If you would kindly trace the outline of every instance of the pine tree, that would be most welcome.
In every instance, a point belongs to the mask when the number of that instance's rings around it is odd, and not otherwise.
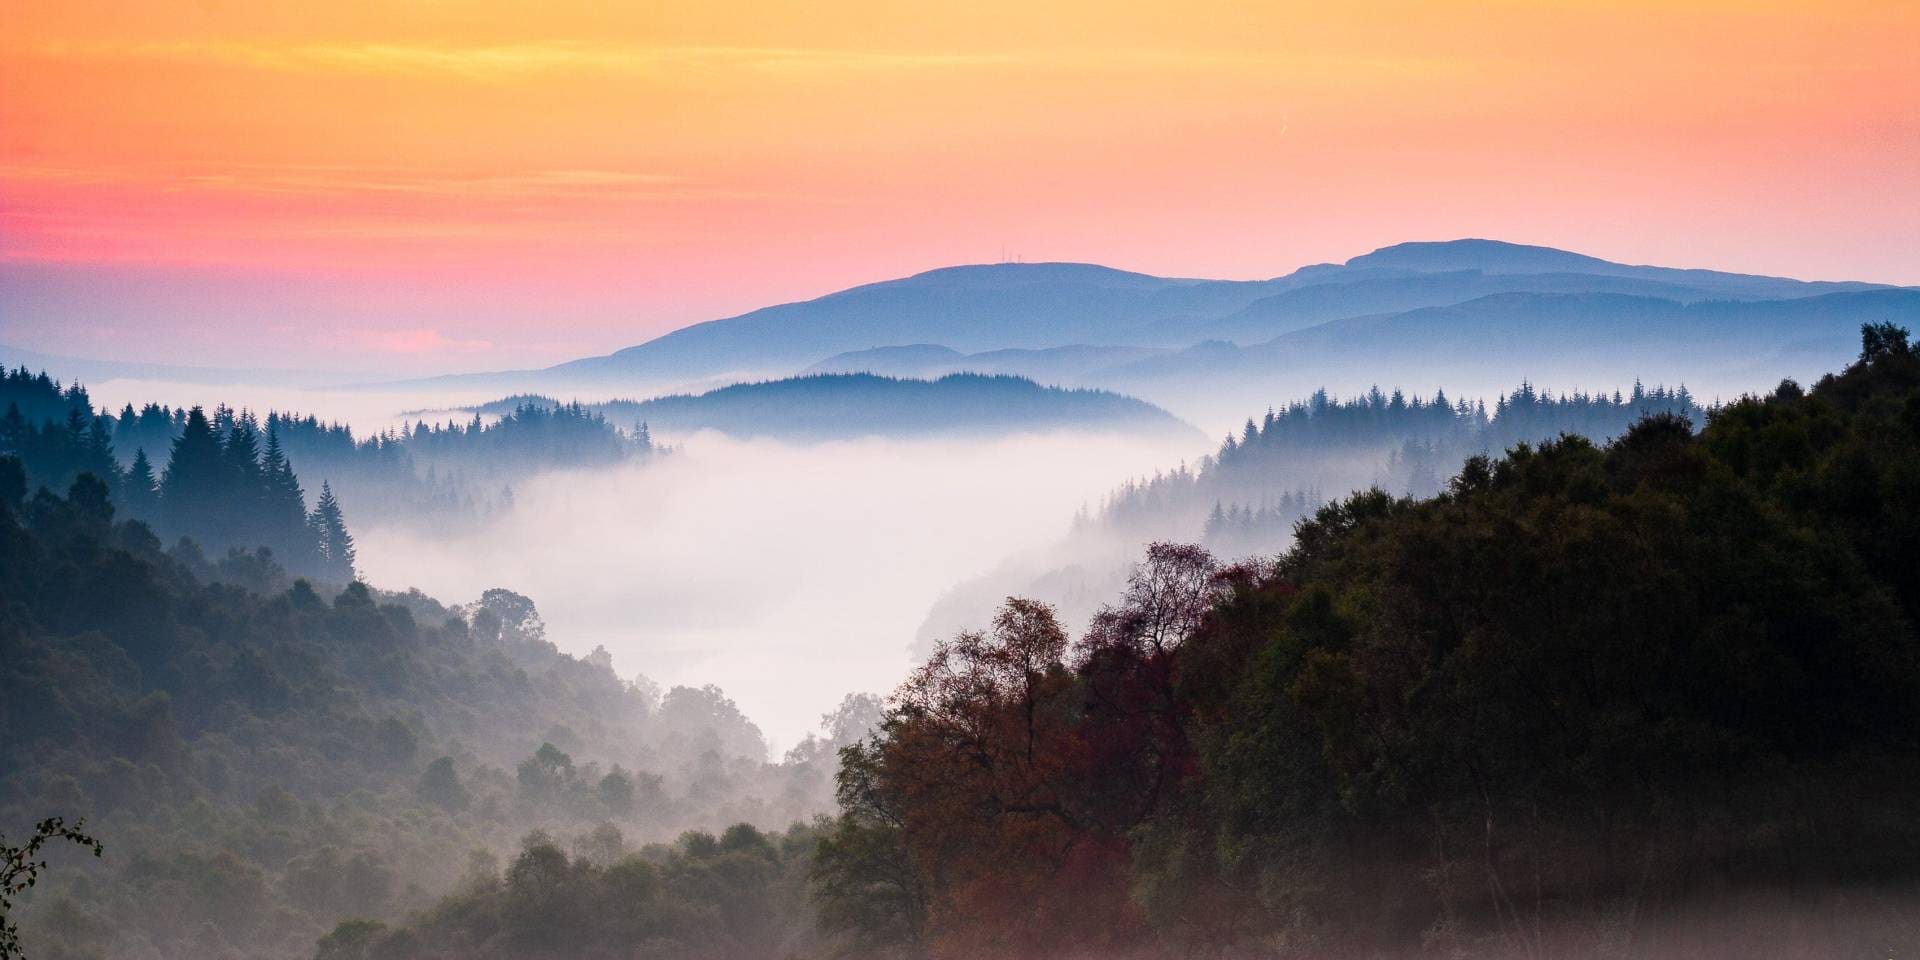
[[[116,487],[120,479],[118,463],[115,457],[112,436],[107,425],[112,421],[107,417],[94,417],[91,422],[83,442],[81,466],[83,470],[94,474],[111,488]]]
[[[356,556],[353,540],[345,525],[342,511],[327,481],[323,481],[321,496],[307,522],[317,538],[319,550],[326,575],[341,582],[349,582],[355,579],[355,562]]]
[[[133,462],[122,482],[122,498],[128,514],[134,518],[149,521],[153,520],[157,512],[160,493],[158,483],[144,448],[138,448]]]
[[[27,429],[27,424],[16,402],[10,401],[4,417],[0,417],[0,442],[9,447],[17,448],[24,437]]]
[[[259,518],[257,508],[265,493],[259,455],[258,434],[252,414],[244,412],[234,417],[225,438],[223,452],[230,509],[236,512],[240,531],[249,540],[257,540],[262,532],[255,521]]]
[[[279,436],[277,419],[269,417],[266,449],[260,468],[263,491],[261,527],[270,533],[269,544],[294,568],[312,568],[318,573],[322,559],[317,547],[317,541],[308,524],[303,490],[286,457]]]
[[[182,432],[174,442],[169,460],[161,482],[161,509],[173,532],[191,535],[198,539],[214,539],[224,475],[222,446],[203,408],[196,406],[186,413]]]

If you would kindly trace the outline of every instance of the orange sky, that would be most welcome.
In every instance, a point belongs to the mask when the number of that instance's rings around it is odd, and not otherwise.
[[[1908,2],[1173,3],[973,2],[643,3],[408,0],[24,2],[7,6],[0,62],[0,342],[53,352],[229,365],[338,366],[402,373],[528,365],[616,348],[688,322],[943,264],[1002,258],[1089,260],[1160,273],[1258,278],[1397,241],[1475,235],[1553,244],[1622,260],[1920,284],[1920,4]]]

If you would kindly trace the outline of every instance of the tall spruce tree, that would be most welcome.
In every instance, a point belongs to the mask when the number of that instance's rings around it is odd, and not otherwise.
[[[263,493],[261,525],[272,534],[269,542],[288,568],[303,573],[326,574],[324,558],[315,529],[309,524],[303,491],[280,442],[277,418],[269,417],[266,445],[260,468]]]
[[[353,540],[345,525],[343,514],[328,482],[323,481],[322,491],[308,522],[316,537],[325,575],[341,582],[349,582],[355,579],[355,549]]]
[[[187,412],[182,431],[174,443],[161,484],[161,510],[171,532],[192,534],[199,538],[207,538],[218,529],[220,503],[225,486],[224,451],[204,410],[197,405]]]
[[[127,512],[131,517],[151,522],[157,517],[160,496],[159,485],[150,461],[144,448],[138,448],[132,464],[122,480],[122,499]]]
[[[271,543],[275,531],[262,522],[266,497],[259,458],[258,434],[252,415],[243,411],[232,415],[224,437],[223,454],[225,497],[223,516],[227,524],[224,532],[230,545],[253,547]]]

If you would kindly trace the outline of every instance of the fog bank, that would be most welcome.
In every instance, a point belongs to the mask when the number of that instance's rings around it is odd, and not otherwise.
[[[474,534],[439,541],[391,527],[356,527],[362,575],[387,590],[416,587],[446,602],[469,602],[488,587],[503,586],[534,598],[561,649],[582,655],[604,644],[623,677],[641,673],[664,685],[718,683],[767,733],[778,751],[798,740],[848,691],[887,692],[906,674],[916,630],[941,595],[1013,554],[1045,546],[1064,535],[1076,510],[1099,501],[1115,484],[1197,453],[1167,443],[1107,435],[1061,434],[980,440],[851,441],[801,446],[771,441],[741,441],[705,432],[685,440],[669,458],[602,471],[546,474],[515,489],[515,508],[505,517]]]

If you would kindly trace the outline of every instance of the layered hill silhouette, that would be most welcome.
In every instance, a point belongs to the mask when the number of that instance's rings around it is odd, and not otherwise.
[[[1483,374],[1490,389],[1522,379],[1580,375],[1558,386],[1613,386],[1635,378],[1690,381],[1719,394],[1769,387],[1782,376],[1809,376],[1847,360],[1859,324],[1886,320],[1910,324],[1920,317],[1920,290],[1854,282],[1817,282],[1707,270],[1624,264],[1552,248],[1477,239],[1396,244],[1337,264],[1317,264],[1265,281],[1229,281],[1159,277],[1074,262],[949,267],[691,326],[626,349],[537,371],[442,380],[466,386],[643,395],[810,373],[869,373],[917,378],[969,372],[1023,376],[1044,384],[1098,387],[1133,393],[1191,418],[1316,388],[1353,389],[1376,381],[1418,382],[1400,373],[1413,367],[1437,382],[1470,386]],[[1381,364],[1373,371],[1343,373],[1351,364]]]
[[[1070,429],[1074,430],[1181,436],[1194,436],[1194,428],[1152,404],[1108,391],[1046,387],[1020,377],[953,374],[930,380],[897,378],[864,373],[812,375],[733,385],[696,395],[676,394],[645,400],[615,400],[590,406],[616,423],[643,423],[655,434],[683,435],[708,429],[737,437],[772,437],[808,441],[877,436],[897,437]],[[528,405],[553,405],[558,401],[538,396],[514,396],[477,408],[480,413],[497,414]]]
[[[1636,381],[1687,384],[1701,397],[1730,399],[1789,378],[1810,379],[1845,355],[1863,323],[1891,322],[1909,326],[1920,321],[1920,289],[1876,289],[1773,300],[1701,300],[1690,302],[1613,293],[1504,293],[1455,304],[1329,321],[1246,346],[1219,339],[1088,374],[1086,380],[1147,398],[1203,422],[1268,404],[1277,387],[1311,385],[1351,394],[1380,383],[1484,393],[1521,379],[1565,389],[1616,389]]]
[[[1077,345],[1039,349],[1013,348],[966,354],[938,345],[922,344],[897,347],[886,347],[834,355],[806,369],[803,373],[871,373],[889,376],[926,378],[961,372],[1023,377],[1046,383],[1070,382],[1124,365],[1174,352],[1165,348]]]

